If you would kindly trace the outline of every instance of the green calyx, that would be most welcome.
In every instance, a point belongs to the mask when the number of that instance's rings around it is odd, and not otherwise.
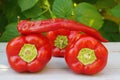
[[[65,48],[68,44],[68,40],[67,36],[58,35],[55,40],[54,42],[54,46],[59,47],[57,48],[61,49]]]
[[[19,53],[19,57],[26,62],[30,63],[32,61],[36,58],[37,54],[37,50],[35,46],[36,45],[30,44],[24,44]]]
[[[81,63],[85,65],[91,64],[98,58],[96,58],[94,50],[88,48],[84,48],[80,50],[78,55],[77,58]]]

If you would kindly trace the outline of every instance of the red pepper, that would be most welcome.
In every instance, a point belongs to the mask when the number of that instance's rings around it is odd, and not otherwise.
[[[89,35],[97,39],[98,40],[105,42],[109,41],[105,39],[104,39],[98,31],[90,27],[84,25],[80,23],[76,22],[72,20],[70,20],[55,18],[57,19],[51,19],[39,21],[31,21],[23,20],[19,22],[18,26],[18,30],[21,34],[25,34],[38,33],[51,31],[56,30],[63,28],[65,29],[79,31],[84,32]]]
[[[10,64],[11,68],[13,68],[15,71],[20,72],[37,72],[44,68],[44,66],[48,63],[51,58],[51,47],[49,42],[47,38],[39,34],[29,34],[31,35],[23,36],[24,35],[15,38],[10,41],[7,46],[6,50],[9,64]]]
[[[58,30],[47,32],[46,37],[47,35],[47,37],[50,41],[53,48],[52,47],[53,53],[52,51],[53,55],[53,56],[58,57],[64,57],[64,55],[66,52],[66,48],[68,44],[71,40],[72,38],[76,36],[76,34],[78,34],[80,33],[76,31],[72,31],[65,29],[60,29]]]
[[[70,43],[67,49],[67,51],[65,55],[65,58],[66,62],[71,70],[76,73],[89,74],[94,74],[100,72],[102,70],[103,70],[107,63],[108,53],[107,49],[98,41],[92,37],[89,36],[84,34],[80,35],[81,34],[77,35],[75,39]]]

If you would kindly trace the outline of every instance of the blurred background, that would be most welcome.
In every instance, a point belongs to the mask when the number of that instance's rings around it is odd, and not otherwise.
[[[27,19],[28,20],[42,20],[52,18],[62,18],[71,19],[79,22],[99,30],[102,35],[111,42],[119,42],[120,40],[120,0],[0,0],[0,42],[7,42],[13,38],[20,35],[18,31],[17,32],[17,27],[16,27],[19,20]]]

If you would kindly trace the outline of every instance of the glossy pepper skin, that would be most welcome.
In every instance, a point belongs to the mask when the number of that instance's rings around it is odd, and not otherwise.
[[[104,39],[98,31],[90,27],[74,21],[73,20],[69,20],[65,19],[55,18],[56,19],[52,19],[37,21],[32,21],[22,20],[19,22],[17,27],[19,32],[22,34],[26,34],[27,36],[27,34],[36,33],[46,32],[60,29],[64,28],[65,29],[79,31],[83,32],[95,38],[100,41],[105,42],[109,41],[105,39]]]
[[[78,37],[77,35],[73,42],[72,41],[70,45],[69,43],[69,47],[67,49],[67,53],[66,51],[65,58],[66,62],[71,70],[76,73],[81,74],[85,74],[90,75],[95,74],[101,71],[102,70],[103,70],[107,63],[108,53],[107,49],[98,41],[92,37],[89,36],[84,34],[80,35],[79,33]]]
[[[77,35],[75,34],[79,34],[81,32],[66,30],[68,29],[57,29],[59,30],[51,31],[50,31],[46,33],[46,37],[48,38],[51,43],[52,47],[52,52],[53,56],[58,57],[64,57],[64,55],[66,52],[66,48],[69,43],[72,39],[73,38]]]
[[[9,64],[11,67],[13,69],[18,72],[37,72],[42,70],[49,61],[51,59],[51,55],[52,53],[50,44],[47,38],[39,34],[30,34],[26,36],[22,35],[17,37],[13,39],[7,44],[6,51],[8,59]],[[31,58],[32,56],[32,60]]]

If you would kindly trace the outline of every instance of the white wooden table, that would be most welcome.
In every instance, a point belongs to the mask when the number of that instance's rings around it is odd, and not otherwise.
[[[108,63],[104,70],[97,74],[93,75],[89,76],[91,75],[86,75],[76,74],[71,71],[67,66],[64,60],[64,58],[57,58],[53,57],[46,67],[40,72],[36,73],[18,73],[11,69],[8,64],[6,56],[6,51],[5,53],[6,45],[8,43],[0,43],[0,80],[120,80],[120,42],[114,43],[110,42],[108,43],[104,43],[104,44],[107,48],[109,52]]]

